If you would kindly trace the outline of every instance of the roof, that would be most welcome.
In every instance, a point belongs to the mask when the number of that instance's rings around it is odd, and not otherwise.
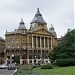
[[[40,23],[47,24],[43,18],[41,12],[40,14],[39,8],[38,8],[36,13],[33,19],[30,24],[35,23]]]
[[[54,28],[52,24],[51,25],[50,29],[49,27],[49,32],[51,32],[56,38],[57,36],[57,35]]]
[[[49,28],[49,32],[55,32],[53,25],[51,23],[51,27]]]
[[[22,18],[21,17],[21,21],[20,21],[18,29],[26,29],[25,24]]]

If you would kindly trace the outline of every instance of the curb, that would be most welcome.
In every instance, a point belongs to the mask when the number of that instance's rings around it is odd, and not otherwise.
[[[13,75],[16,71],[17,73],[17,69],[15,69],[13,73],[10,75]]]

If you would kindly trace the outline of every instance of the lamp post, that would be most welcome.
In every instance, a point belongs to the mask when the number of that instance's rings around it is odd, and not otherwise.
[[[41,65],[42,63],[42,49],[41,52],[40,59]]]
[[[5,61],[5,64],[8,65],[8,57]]]
[[[12,64],[14,61],[14,54],[12,54]]]
[[[36,66],[36,55],[34,58],[34,63]]]

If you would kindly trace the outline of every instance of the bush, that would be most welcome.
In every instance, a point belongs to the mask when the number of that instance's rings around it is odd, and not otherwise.
[[[33,69],[34,68],[40,67],[40,65],[33,65]]]
[[[75,64],[75,59],[71,58],[66,58],[68,59],[59,59],[56,61],[56,65],[60,66],[61,67],[70,66],[74,66]]]
[[[53,66],[50,64],[44,64],[46,65],[41,65],[41,69],[53,69]]]

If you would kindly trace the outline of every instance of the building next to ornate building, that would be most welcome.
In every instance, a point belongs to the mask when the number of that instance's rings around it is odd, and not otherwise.
[[[16,29],[12,32],[10,32],[6,31],[5,35],[6,39],[6,59],[12,61],[12,57],[18,56],[20,60],[20,64],[33,63],[31,64],[38,63],[45,63],[49,61],[48,54],[51,50],[53,47],[54,46],[56,45],[56,40],[57,36],[53,26],[51,24],[51,29],[50,27],[48,31],[47,24],[43,18],[41,12],[40,14],[39,8],[38,8],[36,13],[33,19],[30,23],[30,27],[31,28],[27,29],[23,20],[22,18],[21,21],[20,21],[18,29]]]
[[[0,37],[0,64],[3,64],[4,62],[4,56],[5,44],[5,40],[4,39]]]

